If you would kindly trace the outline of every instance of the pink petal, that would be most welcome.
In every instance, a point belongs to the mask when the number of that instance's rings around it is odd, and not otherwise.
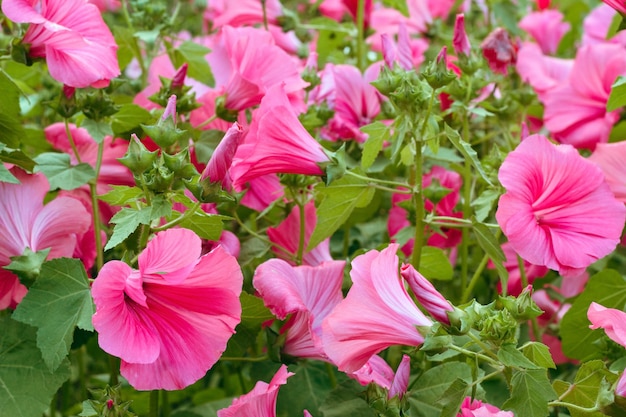
[[[587,314],[588,318],[592,324],[588,327],[592,329],[596,329],[600,328],[604,329],[608,337],[617,343],[625,347],[626,347],[626,313],[617,309],[607,308],[597,303],[592,302],[589,307]]]
[[[193,231],[181,228],[179,229],[169,229],[156,235],[148,244],[145,250],[140,254],[138,262],[140,269],[142,275],[156,275],[171,283],[179,283],[186,279],[189,274],[194,268],[202,250],[202,244],[200,239]]]

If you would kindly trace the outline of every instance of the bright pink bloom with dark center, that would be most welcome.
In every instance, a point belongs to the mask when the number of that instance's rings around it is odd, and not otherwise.
[[[88,230],[91,220],[90,215],[79,201],[70,197],[59,197],[44,206],[43,201],[49,189],[48,181],[42,173],[30,175],[15,166],[10,172],[21,182],[17,185],[0,181],[0,267],[11,264],[10,257],[22,255],[26,247],[35,252],[50,248],[47,259],[63,257],[72,257],[79,237]],[[14,308],[26,294],[27,290],[19,281],[18,277],[9,271],[0,268],[0,310],[10,307]]]
[[[30,55],[35,58],[45,58],[52,77],[64,84],[74,87],[103,87],[109,85],[109,80],[118,76],[120,72],[116,54],[117,46],[110,31],[102,19],[100,12],[96,6],[83,0],[3,0],[2,11],[10,19],[18,23],[31,23],[22,41],[30,46]]]
[[[504,161],[499,172],[500,181],[507,191],[500,199],[496,219],[515,251],[525,260],[536,265],[544,265],[565,275],[579,275],[589,265],[614,250],[619,241],[626,216],[624,205],[616,199],[606,183],[599,168],[579,155],[575,148],[568,145],[553,145],[544,136],[532,135],[525,139]]]
[[[169,229],[156,235],[139,256],[137,271],[121,261],[110,261],[104,265],[93,285],[92,292],[96,308],[92,323],[99,334],[99,344],[103,350],[122,359],[121,374],[138,390],[164,389],[169,390],[181,389],[199,380],[219,358],[240,319],[241,307],[239,300],[243,277],[236,259],[219,246],[201,257],[202,243],[199,237],[188,229]]]
[[[351,276],[353,284],[345,299],[327,316],[322,325],[322,335],[325,353],[343,372],[355,372],[364,365],[375,354],[392,345],[420,346],[425,338],[417,331],[417,326],[429,326],[433,323],[420,311],[406,291],[403,279],[398,275],[399,260],[396,254],[398,244],[392,244],[382,251],[372,250],[355,258],[352,262]]]
[[[269,384],[262,381],[258,381],[252,391],[233,400],[232,405],[217,412],[218,417],[276,417],[276,404],[278,393],[280,386],[286,384],[288,378],[294,374],[287,371],[287,366],[283,364],[278,370],[272,379]],[[309,414],[305,410],[305,415]]]

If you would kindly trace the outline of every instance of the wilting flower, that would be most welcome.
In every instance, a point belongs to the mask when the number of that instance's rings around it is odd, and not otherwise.
[[[626,203],[626,164],[623,163],[626,159],[626,141],[614,143],[601,143],[597,145],[595,150],[589,159],[601,168],[604,174],[606,181],[617,199]]]
[[[219,358],[240,319],[241,307],[239,300],[243,279],[241,271],[236,259],[219,246],[201,257],[202,244],[200,238],[188,229],[169,229],[156,235],[138,257],[139,271],[120,261],[110,261],[104,265],[93,285],[92,292],[96,308],[92,323],[99,334],[99,346],[107,352],[122,359],[120,372],[137,390],[165,389],[170,390],[181,389],[200,379]]]
[[[499,171],[499,180],[508,191],[500,198],[496,218],[514,250],[525,260],[535,265],[544,265],[565,275],[578,275],[590,264],[613,251],[619,241],[626,216],[624,205],[615,198],[604,180],[604,175],[594,164],[580,156],[574,148],[568,145],[553,145],[543,136],[531,135],[507,156]]]
[[[502,411],[496,407],[490,404],[484,403],[478,400],[473,400],[469,397],[466,397],[463,402],[459,413],[456,417],[515,417],[514,413],[510,411]]]
[[[31,23],[21,42],[30,44],[29,55],[34,58],[45,58],[52,77],[66,85],[74,87],[103,87],[108,85],[110,80],[120,74],[116,53],[117,46],[110,31],[104,22],[97,7],[83,0],[3,0],[2,11],[10,19],[18,23]]]
[[[295,112],[290,104],[283,85],[278,84],[270,89],[261,101],[261,105],[254,114],[250,129],[243,144],[239,146],[231,168],[231,175],[235,187],[244,185],[247,181],[267,174],[278,173],[288,173],[308,175],[322,175],[323,171],[318,164],[330,161],[321,146],[306,130],[299,121]]]
[[[286,260],[292,264],[297,254],[300,241],[300,211],[299,207],[295,206],[285,220],[278,226],[268,228],[267,233],[270,240],[274,244],[273,249],[276,255]],[[332,260],[329,249],[330,239],[326,239],[314,248],[307,250],[310,239],[317,223],[317,217],[314,202],[311,201],[304,206],[305,225],[303,245],[304,244],[302,260],[304,265],[308,265],[315,266],[323,262]],[[283,249],[287,250],[286,254]]]
[[[483,55],[487,61],[489,66],[493,72],[504,74],[506,75],[509,65],[515,64],[517,57],[517,48],[510,38],[508,32],[502,28],[497,28],[486,37],[481,45]]]
[[[286,384],[288,378],[294,374],[287,371],[287,366],[283,364],[278,370],[272,379],[269,384],[262,381],[258,381],[252,391],[233,400],[232,405],[217,412],[218,417],[276,417],[276,404],[278,393],[280,386]]]
[[[253,279],[253,285],[270,311],[280,319],[284,319],[291,313],[289,320],[281,330],[281,334],[287,332],[283,351],[291,356],[324,360],[328,360],[323,348],[321,339],[322,325],[323,320],[343,298],[341,290],[345,261],[328,261],[315,266],[293,266],[280,259],[271,259],[258,266]]]
[[[325,353],[343,372],[353,372],[358,370],[375,354],[392,345],[402,345],[417,346],[423,344],[424,338],[417,330],[417,326],[431,326],[431,322],[416,306],[405,289],[404,282],[398,273],[399,260],[396,254],[398,244],[392,244],[382,251],[371,250],[355,258],[352,262],[351,276],[353,284],[346,297],[324,320],[322,335]]]
[[[91,222],[89,214],[78,200],[70,197],[59,197],[44,206],[43,201],[50,187],[45,176],[41,173],[30,175],[15,166],[10,171],[21,182],[17,184],[0,182],[0,309],[14,308],[26,294],[27,290],[19,281],[17,276],[1,267],[11,264],[11,257],[22,255],[27,247],[34,252],[50,249],[47,258],[72,257],[78,240],[88,229]]]

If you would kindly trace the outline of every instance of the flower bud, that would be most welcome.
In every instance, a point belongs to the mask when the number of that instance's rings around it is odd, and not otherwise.
[[[508,66],[516,63],[517,55],[517,48],[511,40],[507,31],[502,28],[497,28],[487,36],[481,45],[484,57],[487,61],[489,66],[493,72],[504,74],[506,75],[508,70]]]
[[[158,155],[157,151],[150,152],[139,140],[135,134],[132,134],[128,149],[126,153],[123,157],[118,159],[120,163],[128,168],[136,175],[140,174],[151,168]]]
[[[410,264],[403,264],[401,268],[401,275],[406,280],[418,301],[431,316],[444,324],[449,325],[450,321],[447,314],[449,312],[454,311],[454,307],[437,291],[430,281],[424,277]]]
[[[461,13],[456,15],[453,38],[452,44],[455,51],[458,55],[462,55],[469,56],[471,52],[471,46],[467,34],[465,30],[464,18],[464,14]]]
[[[170,88],[172,90],[181,89],[185,85],[184,84],[188,69],[188,64],[184,63],[177,71],[173,77],[171,81]]]
[[[237,149],[243,137],[243,128],[236,121],[228,130],[223,138],[215,150],[202,174],[202,179],[208,178],[212,182],[219,182],[227,188],[231,186],[228,172]]]
[[[428,67],[422,72],[422,74],[428,83],[433,89],[437,89],[447,85],[455,79],[457,78],[454,72],[449,70],[447,64],[447,48],[445,45],[439,53],[434,61],[432,61]]]

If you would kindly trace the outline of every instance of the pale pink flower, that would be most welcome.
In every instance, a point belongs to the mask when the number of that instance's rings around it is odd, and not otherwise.
[[[492,405],[478,400],[474,400],[470,397],[466,397],[462,403],[460,411],[457,415],[457,417],[515,417],[514,413],[510,411],[503,411]]]
[[[605,4],[600,4],[592,10],[583,20],[583,31],[581,41],[581,46],[602,44],[611,43],[619,44],[626,47],[626,32],[622,30],[615,33],[612,37],[608,37],[610,27],[617,13],[614,9]]]
[[[546,93],[561,85],[566,81],[573,66],[574,62],[573,60],[550,57],[544,54],[536,43],[525,42],[518,52],[518,59],[516,65],[516,69],[523,81],[528,82],[534,89],[540,101],[545,101]]]
[[[93,4],[96,5],[101,12],[110,11],[114,11],[120,8],[121,4],[119,0],[88,0],[88,2]]]
[[[390,399],[397,396],[401,399],[407,391],[410,374],[410,357],[407,355],[403,355],[402,359],[395,373],[385,360],[377,355],[373,355],[365,365],[357,371],[348,375],[364,386],[370,383],[374,383],[383,388],[388,390],[387,398]]]
[[[229,170],[238,147],[244,136],[244,131],[242,126],[235,122],[228,130],[213,153],[205,169],[202,174],[202,179],[207,178],[212,182],[220,182],[225,189],[230,189],[232,184],[230,176]]]
[[[295,112],[289,101],[283,85],[279,84],[271,88],[263,98],[260,106],[254,114],[250,129],[243,144],[239,146],[231,168],[231,174],[235,188],[253,179],[267,174],[278,173],[288,173],[308,175],[322,175],[323,171],[319,164],[330,161],[321,146],[306,130],[299,121]]]
[[[382,251],[371,250],[355,258],[352,262],[351,276],[353,284],[346,297],[326,318],[322,325],[322,337],[325,351],[331,361],[337,365],[339,369],[345,372],[353,372],[359,369],[375,354],[392,345],[420,346],[424,340],[416,326],[431,326],[431,322],[416,306],[406,291],[403,280],[398,273],[399,260],[396,254],[398,244],[392,244]]]
[[[519,27],[531,35],[541,48],[544,53],[551,54],[555,53],[562,38],[570,29],[570,24],[563,21],[563,14],[557,10],[549,9],[528,14],[518,23]]]
[[[49,189],[48,179],[42,174],[28,174],[14,166],[10,171],[21,182],[17,184],[0,182],[0,267],[11,264],[10,257],[22,255],[26,247],[35,252],[50,249],[47,258],[72,257],[79,237],[87,231],[90,223],[90,215],[79,201],[70,197],[58,197],[44,206],[43,202]],[[27,290],[19,281],[18,277],[9,271],[3,270],[0,274],[0,310],[10,307],[14,308],[26,294]]]
[[[344,298],[341,290],[345,261],[328,261],[315,266],[293,266],[280,259],[270,259],[262,264],[256,269],[253,281],[253,285],[266,305],[274,315],[283,320],[291,313],[289,320],[281,330],[281,333],[286,333],[284,352],[294,357],[318,359],[328,361],[321,342],[322,322],[333,309]]]
[[[249,25],[261,24],[264,22],[262,2],[259,0],[239,0],[235,2],[231,0],[208,0],[207,7],[204,17],[215,29],[227,25],[235,27]],[[277,23],[277,18],[282,14],[282,6],[280,0],[265,0],[265,9],[268,22],[273,24]]]
[[[623,372],[617,384],[615,391],[617,395],[624,397],[626,397],[626,372]]]
[[[457,55],[462,55],[469,56],[471,52],[471,45],[467,34],[465,28],[464,18],[464,14],[456,14],[453,37],[453,47]]]
[[[292,264],[297,254],[300,240],[300,210],[298,206],[294,206],[291,212],[283,222],[278,227],[271,227],[267,229],[268,237],[272,243],[279,246],[273,246],[272,249],[277,256],[284,259]],[[303,243],[304,247],[302,261],[304,265],[316,266],[323,262],[332,260],[329,249],[330,239],[326,239],[313,249],[307,250],[309,241],[317,223],[317,216],[315,206],[313,200],[304,206],[304,213],[305,217],[304,222],[305,226]],[[289,253],[285,253],[282,248],[286,249]]]
[[[544,136],[532,135],[520,143],[516,149],[507,156],[499,171],[499,179],[507,191],[500,197],[496,218],[514,250],[525,260],[536,265],[544,265],[565,275],[578,275],[590,264],[613,251],[619,241],[626,216],[624,205],[616,200],[605,181],[602,172],[591,162],[581,157],[573,147],[566,145],[553,145]]]
[[[614,143],[601,143],[597,145],[595,150],[588,159],[600,167],[604,174],[606,181],[617,199],[626,203],[626,164],[623,163],[626,159],[626,141]]]
[[[386,63],[389,68],[393,69],[393,63],[397,62],[402,69],[408,71],[420,64],[416,62],[415,64],[411,37],[410,39],[405,23],[400,23],[398,30],[398,35],[397,44],[393,42],[392,35],[384,32],[381,36],[381,48]]]
[[[241,307],[239,300],[243,277],[236,260],[219,246],[201,257],[202,244],[200,238],[188,229],[169,229],[156,235],[138,257],[139,271],[120,261],[109,261],[101,270],[92,287],[92,293],[96,307],[93,324],[98,334],[99,345],[106,352],[122,359],[120,372],[135,389],[144,390],[164,389],[169,390],[181,389],[202,378],[219,358],[240,319]]]
[[[449,325],[450,321],[447,314],[449,312],[454,311],[454,307],[436,290],[432,283],[423,276],[410,264],[403,264],[401,268],[401,275],[407,282],[417,300],[428,313],[436,320]]]
[[[3,0],[2,11],[10,19],[18,23],[31,23],[22,40],[23,44],[30,44],[29,54],[34,58],[45,58],[52,77],[64,84],[74,87],[103,87],[109,84],[110,79],[117,77],[120,73],[116,54],[117,46],[110,31],[104,22],[97,7],[83,0]]]
[[[216,415],[219,417],[276,417],[276,404],[278,393],[280,386],[286,384],[288,378],[294,374],[287,371],[287,366],[283,364],[278,370],[272,379],[269,384],[262,381],[258,381],[252,391],[233,400],[232,405],[227,408],[219,410]],[[305,411],[305,417],[309,412]]]
[[[622,0],[602,0],[603,2],[611,7],[623,15],[626,15],[626,1]]]
[[[617,77],[626,74],[626,49],[618,45],[608,44],[600,44],[592,46],[583,46],[578,51],[572,69],[566,82],[544,93],[543,101],[545,108],[544,115],[545,125],[557,141],[573,145],[577,148],[594,149],[597,143],[607,143],[610,131],[619,118],[619,111],[607,112],[606,105],[611,91],[611,87]]]
[[[587,317],[592,324],[588,327],[592,329],[602,328],[610,339],[626,348],[626,312],[612,308],[607,308],[593,301],[588,308]]]

